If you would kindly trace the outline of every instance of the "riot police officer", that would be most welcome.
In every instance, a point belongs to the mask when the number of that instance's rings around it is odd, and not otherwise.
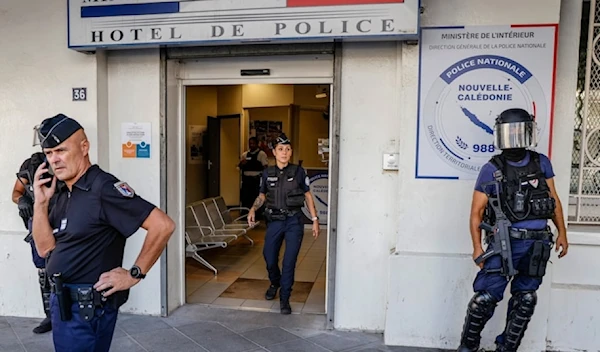
[[[259,193],[260,183],[260,179],[263,171],[268,165],[268,158],[265,152],[258,147],[258,139],[252,136],[249,140],[249,151],[244,152],[238,165],[242,173],[241,202],[243,207],[250,208]]]
[[[44,310],[46,317],[42,320],[38,326],[33,329],[34,333],[39,334],[48,332],[52,330],[49,301],[50,301],[50,286],[45,268],[45,260],[38,255],[31,233],[31,229],[33,214],[33,194],[32,190],[33,178],[35,172],[44,160],[44,156],[42,152],[38,152],[33,154],[22,163],[13,188],[12,197],[13,202],[18,205],[19,215],[22,219],[25,227],[28,231],[28,235],[25,237],[25,241],[29,243],[31,247],[33,263],[38,270],[38,275],[42,301]]]
[[[511,296],[508,307],[505,329],[495,340],[497,351],[517,351],[537,303],[537,291],[542,281],[553,243],[553,235],[546,223],[550,218],[559,230],[555,245],[560,259],[567,254],[568,244],[561,202],[555,190],[553,169],[550,161],[545,155],[526,149],[536,146],[537,128],[534,117],[525,110],[516,108],[503,111],[497,118],[494,128],[495,146],[503,151],[483,166],[476,182],[471,208],[470,229],[474,249],[473,258],[479,258],[484,252],[482,248],[480,225],[483,221],[494,226],[495,218],[490,198],[498,200],[501,211],[511,223],[509,239],[513,265],[517,272],[512,278],[502,273],[502,257],[495,254],[479,264],[480,269],[473,283],[474,294],[469,302],[458,351],[478,351],[482,331],[487,321],[491,318],[498,303],[502,300],[505,289],[511,280]],[[498,182],[500,193],[496,194],[494,182]],[[494,245],[489,241],[488,247]]]
[[[292,154],[291,141],[282,133],[273,143],[272,147],[276,161],[276,165],[268,167],[262,174],[260,192],[249,212],[248,217],[249,224],[253,225],[255,221],[255,213],[266,201],[264,215],[267,222],[267,228],[263,253],[270,281],[270,286],[265,295],[266,300],[273,300],[280,288],[280,313],[285,314],[291,314],[292,310],[289,301],[292,289],[296,264],[304,233],[301,208],[306,203],[311,214],[313,223],[312,230],[315,239],[319,234],[319,223],[313,198],[309,186],[309,180],[303,168],[289,162]],[[286,243],[281,272],[278,264],[280,249],[284,239]]]
[[[43,121],[38,129],[39,140],[47,159],[37,170],[34,177],[34,198],[33,235],[37,252],[48,261],[46,267],[51,280],[52,291],[50,302],[54,346],[56,351],[108,351],[112,340],[119,308],[128,299],[129,289],[143,279],[159,257],[174,229],[174,222],[157,207],[140,197],[129,185],[91,163],[89,157],[90,144],[82,127],[78,122],[64,115],[60,114]],[[142,250],[130,270],[122,269],[122,264],[126,239],[135,233],[141,227],[147,230]],[[56,198],[54,206],[48,215],[48,203],[56,191]],[[54,176],[45,176],[49,165],[53,169]],[[64,187],[56,188],[57,179],[64,181]]]

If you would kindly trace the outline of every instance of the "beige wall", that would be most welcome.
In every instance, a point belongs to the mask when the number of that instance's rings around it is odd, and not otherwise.
[[[294,85],[262,84],[248,84],[243,86],[242,101],[244,108],[259,107],[265,107],[289,105],[293,103],[294,99]]]
[[[205,198],[205,189],[207,170],[206,159],[200,164],[189,164],[190,152],[189,144],[190,140],[189,125],[198,125],[207,126],[207,116],[217,116],[217,87],[205,86],[195,86],[186,88],[186,185],[186,204]]]
[[[240,182],[240,175],[237,166],[240,156],[240,120],[236,119],[223,119],[221,122],[220,164],[220,194],[224,199],[228,206],[236,206],[240,204],[239,192]],[[243,114],[242,103],[242,86],[237,85],[235,86],[221,86],[217,87],[217,116]]]
[[[295,149],[295,163],[303,159],[303,167],[308,168],[325,168],[328,166],[321,161],[321,157],[318,153],[318,138],[329,138],[329,120],[323,118],[323,114],[321,109],[325,109],[329,104],[329,98],[317,98],[314,96],[326,86],[304,85],[296,85],[294,88],[294,104],[298,106],[299,110],[298,115],[298,120],[296,124],[298,131],[294,134],[298,141],[294,143]]]

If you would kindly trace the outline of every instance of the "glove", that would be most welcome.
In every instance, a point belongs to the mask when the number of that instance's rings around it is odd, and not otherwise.
[[[18,202],[19,216],[23,218],[24,219],[28,219],[32,217],[33,217],[33,203],[32,199],[28,196],[24,195],[19,198]]]

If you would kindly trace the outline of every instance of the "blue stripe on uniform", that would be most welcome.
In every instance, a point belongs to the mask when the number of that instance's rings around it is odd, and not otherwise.
[[[158,3],[128,4],[119,5],[91,6],[81,7],[81,18],[106,17],[120,16],[137,15],[163,14],[178,13],[180,9],[179,2],[162,2]]]

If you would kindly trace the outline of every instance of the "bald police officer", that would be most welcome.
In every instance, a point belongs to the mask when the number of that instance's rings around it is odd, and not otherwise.
[[[90,144],[80,123],[62,114],[43,120],[37,131],[40,142],[49,164],[43,163],[34,175],[34,198],[33,236],[38,253],[47,259],[47,271],[50,276],[53,289],[51,297],[51,311],[55,351],[109,351],[119,308],[127,300],[130,288],[143,279],[163,251],[174,229],[174,223],[165,213],[135,193],[129,185],[90,162],[89,155]],[[142,249],[133,266],[128,270],[121,267],[126,239],[135,233],[141,226],[147,231]],[[56,192],[56,203],[48,216],[48,202]],[[44,176],[49,166],[53,169],[54,177]],[[64,181],[65,187],[56,188],[57,179]]]
[[[311,214],[313,223],[312,229],[314,238],[319,236],[319,225],[316,208],[309,186],[309,181],[302,167],[289,163],[292,154],[291,141],[282,133],[273,143],[273,152],[276,159],[276,165],[268,167],[262,175],[260,192],[248,214],[248,221],[250,225],[254,225],[256,212],[266,201],[264,214],[267,221],[267,228],[263,252],[271,285],[264,296],[268,300],[274,299],[280,287],[280,314],[291,314],[292,310],[289,301],[294,280],[295,268],[304,233],[301,209],[305,201]],[[279,253],[284,239],[286,243],[281,272],[278,264],[279,260]]]

